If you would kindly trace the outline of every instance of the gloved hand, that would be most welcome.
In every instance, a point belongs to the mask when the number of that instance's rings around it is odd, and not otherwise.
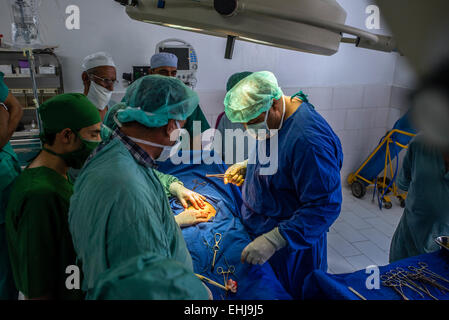
[[[175,216],[175,220],[180,227],[182,228],[191,226],[202,222],[206,222],[208,221],[208,217],[200,212],[193,210],[186,210]]]
[[[241,259],[242,263],[246,262],[252,264],[257,264],[262,265],[271,258],[276,251],[286,246],[287,243],[280,233],[277,227],[271,231],[267,233],[260,236],[246,246],[242,252]]]
[[[188,201],[193,205],[195,209],[199,210],[205,207],[205,203],[203,202],[207,199],[206,198],[200,194],[186,188],[181,184],[177,182],[175,182],[170,185],[169,189],[171,194],[177,197],[183,206],[185,208],[189,207],[188,206],[187,200]]]
[[[245,179],[248,161],[249,160],[245,160],[245,161],[238,163],[235,164],[228,168],[228,169],[225,173],[224,183],[226,184],[231,183],[236,185],[239,187],[243,184]]]
[[[4,73],[0,72],[0,102],[3,103],[5,102],[9,94],[9,90],[4,81]]]

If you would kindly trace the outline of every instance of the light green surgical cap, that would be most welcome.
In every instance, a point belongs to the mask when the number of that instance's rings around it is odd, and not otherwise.
[[[201,281],[194,275],[192,271],[179,262],[159,255],[154,253],[148,253],[126,260],[118,265],[107,270],[99,276],[93,289],[88,291],[87,300],[208,300],[208,293]]]
[[[74,131],[78,131],[81,129],[101,122],[101,117],[96,107],[91,103],[87,97],[82,94],[76,93],[69,93],[56,96],[44,102],[39,108],[39,114],[42,121],[43,129],[43,134],[51,134],[60,132],[64,129],[69,128]]]
[[[136,121],[147,127],[161,127],[167,124],[170,119],[179,120],[185,120],[192,114],[199,104],[199,98],[196,93],[177,78],[157,75],[151,75],[140,78],[136,81],[128,88],[122,102],[128,107],[117,111],[117,119],[122,123],[124,123]]]
[[[226,89],[228,93],[238,82],[239,82],[243,79],[252,74],[252,72],[245,71],[245,72],[236,73],[234,74],[228,79]]]
[[[273,73],[266,71],[253,73],[242,80],[233,88],[228,92],[224,100],[225,112],[230,121],[234,123],[246,123],[258,117],[261,113],[265,112],[271,108],[274,99],[277,100],[283,96],[283,92],[279,86],[276,78]]]

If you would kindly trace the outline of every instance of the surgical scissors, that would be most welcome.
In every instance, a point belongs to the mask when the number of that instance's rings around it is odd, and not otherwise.
[[[403,268],[399,267],[397,268],[396,269],[396,274],[398,278],[408,283],[412,286],[423,292],[433,299],[438,300],[435,296],[433,296],[425,285],[425,283],[421,282],[422,286],[419,285],[413,281],[411,280],[413,279],[417,280],[411,276],[414,276],[409,272],[405,271]],[[420,291],[415,290],[423,299],[424,297]]]
[[[410,270],[415,272],[420,271],[423,273],[425,273],[430,276],[435,278],[446,282],[449,283],[449,280],[441,276],[430,270],[428,264],[424,262],[418,262],[418,264],[420,267],[421,268],[417,268],[412,266],[409,267]]]
[[[403,300],[410,300],[403,292],[401,283],[398,284],[398,281],[384,275],[383,276],[382,274],[381,279],[386,279],[382,281],[382,285],[386,286],[391,288],[401,296]],[[400,289],[397,288],[399,287]]]
[[[229,277],[230,274],[234,274],[235,270],[235,267],[233,266],[228,266],[228,270],[226,271],[222,268],[224,267],[218,267],[217,269],[217,273],[223,275],[224,283],[226,285],[228,281]]]
[[[396,292],[400,294],[404,300],[409,300],[409,298],[405,296],[405,295],[402,289],[403,286],[407,287],[417,293],[423,298],[425,297],[418,291],[418,290],[411,286],[409,282],[405,280],[403,276],[400,275],[400,272],[396,272],[393,270],[389,270],[385,275],[381,275],[382,284],[389,287],[393,288]],[[396,288],[399,287],[400,291]]]
[[[223,236],[219,233],[216,233],[214,239],[215,239],[215,243],[213,247],[214,253],[212,264],[212,272],[214,269],[215,265],[216,255],[220,248],[219,245],[221,241],[222,237]]]

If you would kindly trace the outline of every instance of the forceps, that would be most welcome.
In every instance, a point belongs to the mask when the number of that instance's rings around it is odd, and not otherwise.
[[[424,273],[432,277],[446,282],[449,283],[449,280],[439,275],[432,271],[428,268],[428,264],[424,262],[418,262],[419,268],[412,266],[407,267],[412,271],[416,273],[420,273],[418,272]]]
[[[215,243],[213,247],[214,253],[212,264],[212,272],[214,269],[215,265],[216,255],[220,248],[219,245],[220,241],[221,243],[222,235],[220,233],[216,233],[215,236]]]

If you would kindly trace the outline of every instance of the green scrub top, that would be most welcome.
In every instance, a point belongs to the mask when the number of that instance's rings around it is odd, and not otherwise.
[[[98,277],[94,290],[90,291],[86,298],[88,300],[208,300],[208,293],[205,287],[199,279],[185,266],[174,260],[159,255],[154,253],[146,253],[121,262],[117,267],[108,269]]]
[[[193,122],[196,121],[200,121],[201,123],[201,133],[209,129],[211,127],[210,126],[205,116],[200,107],[199,105],[192,114],[188,117],[184,127],[188,132],[192,140],[193,136],[194,138],[193,131]]]
[[[439,247],[434,240],[437,236],[449,235],[449,174],[446,170],[442,152],[425,144],[421,136],[417,136],[411,143],[403,163],[403,167],[400,173],[397,183],[402,190],[408,191],[405,210],[393,237],[390,252],[390,262],[426,253],[437,251]]]
[[[16,300],[19,295],[15,286],[7,247],[5,224],[6,207],[14,180],[19,175],[21,171],[18,158],[14,152],[10,144],[8,142],[0,151],[0,300]]]
[[[175,220],[167,198],[170,181],[176,181],[172,176],[168,177],[157,171],[139,164],[124,145],[117,137],[100,146],[93,158],[86,163],[80,173],[74,185],[74,193],[70,201],[69,224],[75,250],[83,268],[84,281],[82,290],[91,291],[100,277],[107,269],[116,267],[124,261],[136,256],[147,253],[153,253],[169,259],[175,260],[189,270],[193,271],[192,261],[180,229]]]
[[[65,272],[68,265],[76,265],[76,257],[73,247],[67,223],[68,217],[69,200],[73,192],[73,186],[62,176],[52,169],[45,167],[25,169],[16,180],[11,193],[6,215],[6,232],[12,268],[17,288],[28,298],[36,298],[50,295],[53,299],[62,300],[73,300],[82,298],[82,290],[68,290],[64,284],[68,276]]]
[[[5,214],[7,203],[12,186],[12,184],[17,176],[20,174],[21,170],[18,158],[9,142],[0,150],[0,224],[4,224],[5,220]]]

